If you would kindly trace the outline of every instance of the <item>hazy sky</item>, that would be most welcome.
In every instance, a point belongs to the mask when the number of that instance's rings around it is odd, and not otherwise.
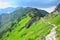
[[[0,9],[2,9],[2,8],[7,8],[7,7],[36,7],[36,8],[45,9],[49,11],[51,10],[52,11],[56,6],[58,3],[60,3],[60,0],[0,0]],[[50,9],[49,8],[50,8]],[[49,9],[49,10],[48,9]]]

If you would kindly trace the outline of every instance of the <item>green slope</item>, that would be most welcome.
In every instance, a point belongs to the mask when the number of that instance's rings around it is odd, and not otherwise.
[[[4,28],[2,27],[2,28],[0,28],[0,31],[2,31],[3,28],[4,31],[3,30],[4,33],[2,37],[0,37],[0,40],[41,40],[41,39],[47,40],[45,38],[51,32],[51,30],[55,24],[58,27],[56,28],[56,38],[57,38],[57,40],[60,40],[60,14],[59,13],[60,13],[60,5],[55,9],[55,11],[52,12],[51,14],[48,14],[49,13],[43,10],[39,10],[35,8],[30,8],[28,7],[28,8],[22,8],[13,12],[11,15],[9,15],[10,16],[8,20],[7,19],[4,19],[4,17],[3,17],[3,21],[2,22],[5,20],[5,21],[7,21],[7,22],[4,22],[4,25],[3,26],[4,26]],[[25,25],[28,23],[29,23],[30,20],[35,17],[35,21],[33,20],[34,22],[29,26],[29,28],[26,28],[26,26]],[[6,18],[8,18],[8,16],[5,16]],[[10,20],[10,17],[11,17],[11,20]],[[27,14],[26,16],[25,14]],[[46,17],[45,15],[47,15]],[[38,19],[37,21],[36,19]],[[14,22],[15,24],[13,24]],[[13,25],[11,26],[11,24]],[[9,28],[9,26],[11,27]],[[39,19],[40,16],[40,19]],[[54,24],[54,25],[51,24]],[[1,22],[1,20],[0,21]],[[10,21],[12,21],[10,22]],[[48,23],[48,22],[50,22]],[[51,23],[49,24],[49,23]],[[48,14],[48,15],[47,14]],[[10,21],[9,21],[10,20]],[[9,22],[9,23],[8,23]],[[12,23],[11,23],[12,22]],[[16,23],[15,22],[16,22]],[[1,24],[1,23],[0,23]],[[1,26],[1,25],[0,26]],[[9,28],[9,29],[8,28]],[[6,29],[6,30],[5,29]],[[7,29],[8,29],[8,30]],[[6,30],[7,30],[7,31]],[[6,31],[6,32],[5,32]],[[1,34],[0,35],[1,35]]]
[[[23,28],[22,30],[22,26],[23,27],[27,24],[25,23],[29,23],[27,22],[32,18],[28,16],[30,15],[27,15],[22,18],[20,18],[22,19],[18,22],[9,30],[1,37],[3,38],[0,38],[0,40],[40,40],[42,38],[45,40],[45,38],[50,32],[53,27],[53,26],[49,24],[44,22],[42,19],[43,19],[51,23],[56,25],[57,26],[56,31],[56,36],[57,40],[59,40],[60,38],[60,14],[55,15],[57,14],[48,14],[51,16],[47,17],[41,18],[35,22],[31,25],[30,26],[29,28]]]
[[[56,37],[57,39],[55,40],[60,40],[60,3],[56,8],[53,13],[54,14],[52,18],[51,16],[49,20],[52,24],[53,22],[56,26],[57,24],[56,33]]]
[[[0,37],[6,32],[3,32],[8,30],[6,29],[11,29],[9,28],[13,27],[13,25],[17,23],[19,21],[20,21],[21,18],[27,14],[32,11],[35,11],[33,10],[37,8],[33,8],[27,7],[25,8],[19,8],[15,11],[9,14],[4,14],[0,15]],[[39,10],[40,14],[41,14],[44,16],[49,13],[43,10],[36,9]],[[42,14],[42,13],[43,13],[44,14]]]
[[[45,19],[47,20],[53,24],[55,24],[57,26],[56,31],[56,36],[57,40],[60,40],[60,14],[55,15],[57,14],[51,14],[51,16]]]
[[[3,31],[6,31],[12,27],[13,27],[13,25],[17,23],[19,21],[20,21],[21,18],[27,14],[27,12],[31,11],[33,9],[31,8],[21,8],[17,9],[13,12],[9,14],[4,13],[6,14],[1,14],[0,17],[0,38],[5,32]]]
[[[53,13],[52,11],[51,17],[48,18],[48,22],[49,21],[57,26],[56,31],[56,37],[57,39],[55,40],[60,40],[60,4],[58,4],[58,5],[55,9]]]
[[[30,27],[31,28],[23,28],[20,32],[19,30],[23,27],[24,27],[24,26],[31,18],[28,16],[24,17],[20,20],[22,21],[19,21],[19,22],[15,24],[13,28],[10,29],[13,31],[7,31],[2,37],[1,39],[0,37],[0,40],[40,40],[40,39],[42,36],[44,40],[45,38],[45,36],[49,33],[52,28],[52,26],[43,22],[42,19],[40,19],[32,24]]]
[[[47,18],[48,21],[56,25],[57,26],[56,31],[56,37],[57,39],[55,40],[60,40],[60,2],[55,9],[50,15],[51,16]]]

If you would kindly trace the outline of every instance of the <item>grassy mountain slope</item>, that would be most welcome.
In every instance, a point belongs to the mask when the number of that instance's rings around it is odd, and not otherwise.
[[[48,13],[41,10],[40,11],[36,9],[32,9],[32,10],[30,10],[29,12],[27,12],[28,11],[28,7],[27,10],[25,10],[24,12],[22,11],[17,10],[17,12],[12,12],[15,13],[15,14],[11,14],[15,16],[12,18],[12,23],[14,21],[14,19],[16,20],[19,19],[18,21],[16,21],[16,23],[10,29],[8,29],[8,31],[4,33],[3,36],[0,38],[0,40],[41,40],[41,39],[44,39],[45,40],[45,37],[49,34],[52,28],[54,27],[52,25],[48,24],[49,21],[51,23],[57,26],[57,28],[56,28],[56,38],[57,38],[57,40],[59,40],[60,39],[60,13],[58,9],[60,8],[57,9],[53,12],[51,14],[49,14],[47,16],[45,16],[46,14],[45,13]],[[35,17],[37,17],[35,19],[38,19],[38,20],[35,20],[35,21],[33,20],[35,22],[31,23],[31,25],[29,25],[30,27],[29,28],[26,28],[26,26],[29,26],[25,24],[28,24],[30,20]],[[26,11],[27,14],[23,16],[19,16],[20,15],[20,12],[24,14],[21,14],[22,15],[25,14]],[[16,13],[18,13],[19,15],[15,15]],[[19,18],[21,18],[20,20]],[[24,10],[24,9],[21,9]],[[38,13],[36,14],[36,13]],[[18,18],[17,17],[18,16]],[[39,17],[41,17],[39,18]],[[38,15],[39,14],[39,15]],[[44,14],[45,14],[45,15]],[[14,19],[13,19],[14,18]],[[15,18],[16,18],[16,19]],[[45,21],[46,20],[46,21]],[[26,25],[26,26],[25,25]]]
[[[53,24],[55,24],[57,26],[56,31],[56,37],[57,39],[55,40],[60,40],[60,4],[59,4],[54,11],[55,12],[53,12],[49,15],[50,16],[45,19],[47,20]]]
[[[56,30],[56,34],[57,40],[60,40],[60,14],[56,15],[54,15],[48,18],[47,20],[53,24],[55,24],[57,26]]]
[[[21,20],[22,17],[29,13],[34,13],[30,11],[32,11],[36,8],[32,8],[28,7],[26,8],[22,8],[18,9],[15,11],[9,14],[2,14],[0,17],[0,37],[7,31],[11,28],[14,26],[12,25],[14,25]],[[45,15],[49,13],[43,10],[41,10],[38,12],[43,16],[45,16]],[[42,13],[43,13],[45,14],[43,15]],[[39,12],[41,11],[43,12]]]
[[[21,8],[19,9],[18,9],[15,11],[9,14],[1,14],[0,17],[0,36],[5,32],[3,31],[7,31],[7,29],[11,28],[15,23],[16,25],[16,22],[20,21],[21,17],[23,16],[33,8]]]
[[[42,19],[40,19],[32,24],[30,27],[30,28],[24,28],[24,29],[20,30],[21,28],[24,27],[25,24],[31,19],[29,16],[23,17],[23,19],[16,24],[14,25],[14,27],[12,28],[12,31],[7,31],[0,40],[39,40],[41,37],[43,37],[43,39],[45,39],[45,37],[50,31],[52,29],[52,26],[43,22]],[[19,30],[20,30],[20,31]]]
[[[51,29],[52,29],[52,25],[49,25],[48,23],[46,23],[41,19],[41,17],[44,17],[44,16],[47,15],[47,11],[46,14],[46,15],[44,10],[40,12],[39,10],[36,9],[33,9],[27,13],[29,13],[22,17],[20,20],[16,22],[16,24],[13,25],[10,29],[9,29],[4,33],[4,35],[1,37],[0,40],[38,40],[42,38],[45,39],[45,36],[50,32]],[[25,26],[26,24],[29,23],[29,21],[32,19],[34,22],[31,21],[32,22],[29,28],[27,28]],[[36,20],[36,19],[38,19]],[[43,14],[44,13],[44,14]],[[44,14],[45,14],[45,15]],[[40,18],[39,18],[40,17]],[[35,20],[35,21],[34,20]],[[24,38],[24,39],[23,39]]]

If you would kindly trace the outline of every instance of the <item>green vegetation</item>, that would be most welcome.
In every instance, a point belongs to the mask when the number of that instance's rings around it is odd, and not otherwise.
[[[50,31],[52,29],[52,26],[43,22],[40,18],[39,20],[33,23],[33,24],[30,26],[30,28],[23,28],[22,30],[20,30],[21,28],[24,27],[24,26],[31,18],[29,16],[27,16],[21,19],[21,21],[20,21],[18,23],[14,25],[13,30],[10,32],[10,31],[7,31],[2,37],[0,40],[39,40],[41,36],[42,37],[43,36],[45,38],[45,37]],[[19,30],[20,30],[20,31]]]
[[[60,14],[56,15],[55,14],[51,14],[51,16],[47,18],[46,19],[50,22],[54,24],[59,25],[60,23]]]
[[[6,14],[1,14],[0,17],[0,36],[3,35],[5,30],[7,31],[7,29],[12,28],[10,27],[14,27],[12,26],[17,23],[17,22],[21,20],[21,18],[27,14],[27,12],[31,11],[32,8],[20,8],[15,11],[9,14],[5,13]]]
[[[33,18],[34,14],[32,13],[37,13],[37,11],[38,11],[40,15],[41,13],[43,15],[42,13],[46,13],[44,15],[45,15],[49,13],[43,10],[40,10],[39,11],[37,10],[39,9],[35,10],[36,8],[33,8],[27,7],[25,8],[20,8],[13,12],[9,14],[1,14],[0,17],[0,38],[5,32],[6,31],[11,29],[9,28],[11,28],[18,22],[22,19],[22,17],[26,15],[27,14],[31,13],[33,14],[31,14]],[[43,12],[39,12],[41,11]]]
[[[57,14],[51,14],[50,17],[46,18],[46,20],[47,20],[53,24],[55,24],[57,26],[56,30],[56,34],[57,40],[60,40],[60,14],[55,15]]]
[[[55,11],[59,9],[57,9],[53,12],[51,14],[48,14],[48,12],[45,12],[44,10],[39,10],[35,8],[29,8],[28,6],[27,8],[21,8],[22,9],[16,10],[16,11],[10,14],[4,14],[4,15],[2,15],[3,16],[3,19],[2,19],[3,20],[1,24],[1,20],[0,20],[0,26],[2,26],[2,27],[0,27],[0,29],[1,31],[0,32],[2,32],[2,33],[0,33],[0,35],[3,34],[3,36],[2,37],[0,37],[0,40],[41,40],[41,38],[45,40],[45,37],[48,35],[53,27],[54,26],[47,23],[46,22],[50,22],[52,24],[56,25],[58,27],[56,28],[56,37],[57,37],[57,40],[59,40],[60,39],[60,14],[59,13],[57,15]],[[43,20],[47,20],[45,22]],[[6,15],[8,15],[7,17]],[[47,15],[46,17],[45,15]],[[33,20],[33,22],[31,20]],[[29,26],[29,28],[27,28]],[[28,24],[28,25],[25,25]],[[7,18],[9,18],[7,19]],[[42,20],[42,19],[44,19]],[[29,23],[31,23],[29,24]],[[30,24],[32,24],[30,25]],[[48,14],[48,15],[47,14]],[[3,24],[4,24],[4,25]],[[2,26],[3,25],[3,26]],[[27,26],[27,27],[26,27]]]
[[[57,40],[60,40],[60,25],[56,28],[56,34],[57,32],[56,36],[57,34]]]

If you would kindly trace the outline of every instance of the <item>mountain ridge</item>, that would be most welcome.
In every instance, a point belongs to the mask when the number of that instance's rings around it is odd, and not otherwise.
[[[13,22],[11,27],[6,32],[4,31],[3,32],[5,32],[5,33],[3,33],[3,36],[0,38],[0,40],[48,40],[49,38],[52,38],[50,39],[51,40],[51,39],[55,39],[56,40],[57,39],[57,40],[60,40],[60,32],[59,31],[60,31],[60,12],[59,13],[60,9],[59,9],[60,7],[56,7],[56,9],[52,13],[49,13],[44,10],[40,10],[36,8],[30,8],[30,7],[28,7],[24,9],[24,8],[19,9],[13,12],[13,13],[11,13],[12,15],[11,17],[12,17],[12,22]],[[51,34],[54,34],[54,36],[50,37],[51,36]],[[18,14],[17,16],[16,14]],[[48,36],[48,38],[46,38]],[[57,13],[58,12],[58,14]],[[15,23],[15,22],[17,22]],[[14,21],[14,22],[13,21]],[[56,27],[56,28],[55,28]],[[56,32],[56,33],[55,33]],[[56,34],[56,35],[55,34]]]
[[[1,28],[0,29],[1,31],[0,32],[3,32],[1,35],[4,33],[4,30],[7,30],[7,29],[9,30],[11,28],[14,26],[17,22],[19,22],[23,16],[25,16],[26,14],[29,15],[30,12],[32,16],[37,14],[32,14],[38,11],[39,14],[41,14],[40,16],[44,16],[48,14],[49,13],[43,10],[40,10],[35,8],[27,7],[27,8],[20,8],[20,9],[18,9],[17,10],[9,14],[2,14],[0,19],[1,19],[0,26]],[[45,13],[47,13],[45,14]],[[36,9],[36,10],[35,9]],[[41,11],[41,12],[40,12]],[[43,13],[44,13],[44,14]],[[2,27],[1,26],[2,26]],[[1,29],[2,29],[2,30]]]

